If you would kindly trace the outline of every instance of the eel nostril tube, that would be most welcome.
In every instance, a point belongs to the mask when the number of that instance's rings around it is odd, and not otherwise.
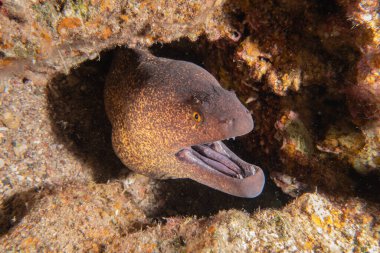
[[[222,119],[218,121],[222,124],[225,124],[229,126],[233,124],[234,120],[232,119]]]

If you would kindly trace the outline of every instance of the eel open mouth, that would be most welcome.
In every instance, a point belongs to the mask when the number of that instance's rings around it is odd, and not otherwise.
[[[236,179],[244,179],[251,176],[255,175],[258,170],[262,170],[258,166],[248,163],[241,159],[234,153],[221,141],[217,141],[209,144],[194,145],[194,146],[184,148],[175,154],[179,160],[187,162],[198,166],[206,170],[212,170],[217,171],[228,177]]]

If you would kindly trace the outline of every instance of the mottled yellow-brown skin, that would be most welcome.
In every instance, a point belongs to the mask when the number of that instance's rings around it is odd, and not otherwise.
[[[187,62],[156,57],[144,51],[124,49],[117,52],[106,81],[105,96],[105,103],[106,111],[112,126],[112,139],[114,150],[123,163],[129,168],[137,172],[156,178],[190,178],[214,188],[235,195],[242,196],[253,195],[245,192],[257,187],[254,197],[261,192],[264,182],[264,176],[261,170],[257,173],[258,183],[245,181],[229,177],[217,171],[205,170],[196,165],[183,162],[176,157],[177,152],[184,148],[199,144],[209,143],[245,134],[251,131],[253,127],[253,120],[247,109],[242,105],[233,92],[223,89],[212,75],[205,70],[194,64]]]

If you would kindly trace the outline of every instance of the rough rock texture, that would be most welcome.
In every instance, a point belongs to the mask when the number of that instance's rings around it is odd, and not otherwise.
[[[21,229],[10,236],[6,235],[4,238],[4,247],[2,251],[14,249],[21,250],[25,250],[60,249],[60,251],[74,251],[77,249],[85,250],[94,249],[100,251],[104,245],[112,242],[114,238],[133,231],[134,230],[139,230],[144,226],[145,218],[144,214],[135,207],[132,202],[125,197],[122,193],[122,189],[118,183],[103,185],[67,185],[59,189],[49,190],[42,190],[42,192],[35,192],[35,196],[29,193],[28,204],[27,208],[31,215],[37,209],[38,216],[33,215],[25,217],[20,223],[17,216],[13,221],[18,223],[17,228]],[[9,204],[15,203],[18,200],[14,199]],[[39,198],[38,203],[31,204],[37,200]],[[63,219],[60,217],[71,217],[67,219]]]
[[[231,33],[224,16],[221,12],[224,1],[178,1],[174,4],[167,1],[126,1],[104,0],[60,1],[34,1],[19,0],[15,1],[1,1],[1,14],[0,18],[1,26],[0,42],[2,52],[1,56],[0,67],[5,68],[7,73],[32,72],[31,74],[48,74],[63,71],[68,72],[70,68],[85,60],[97,58],[102,50],[121,44],[147,46],[155,42],[163,43],[170,42],[185,36],[195,40],[200,34],[205,33],[214,40]]]
[[[343,0],[329,1],[299,0],[184,1],[44,0],[0,0],[0,251],[11,250],[105,251],[168,252],[254,251],[379,252],[379,234],[380,108],[380,3],[375,0]],[[233,89],[252,112],[256,126],[254,132],[229,144],[245,159],[262,167],[270,174],[265,191],[261,197],[251,200],[237,199],[185,180],[157,181],[129,172],[114,155],[109,139],[110,128],[103,109],[103,82],[113,53],[108,51],[119,45],[134,47],[150,47],[155,54],[192,61],[205,67],[227,88]],[[281,191],[298,198],[291,202]]]
[[[252,214],[236,210],[222,211],[210,218],[184,217],[167,217],[159,222],[155,222],[145,216],[134,203],[133,197],[122,194],[121,183],[105,184],[71,185],[54,190],[43,190],[31,198],[37,203],[27,207],[29,213],[7,234],[1,240],[0,248],[2,252],[15,250],[20,251],[40,252],[44,250],[55,251],[128,252],[294,252],[307,251],[334,252],[378,252],[380,235],[379,205],[368,204],[356,198],[328,200],[325,196],[318,194],[305,194],[281,210],[269,209],[258,211]]]

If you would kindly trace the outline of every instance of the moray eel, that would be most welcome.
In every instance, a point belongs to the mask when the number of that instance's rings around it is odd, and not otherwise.
[[[224,89],[212,75],[202,68],[189,62],[156,57],[142,50],[120,49],[115,56],[106,80],[105,91],[105,109],[112,126],[112,142],[115,153],[128,168],[136,172],[155,178],[188,178],[218,190],[235,196],[251,198],[258,196],[262,191],[265,179],[262,169],[257,166],[245,162],[232,152],[222,141],[231,138],[249,133],[253,128],[253,120],[250,113],[241,103],[233,92]]]

